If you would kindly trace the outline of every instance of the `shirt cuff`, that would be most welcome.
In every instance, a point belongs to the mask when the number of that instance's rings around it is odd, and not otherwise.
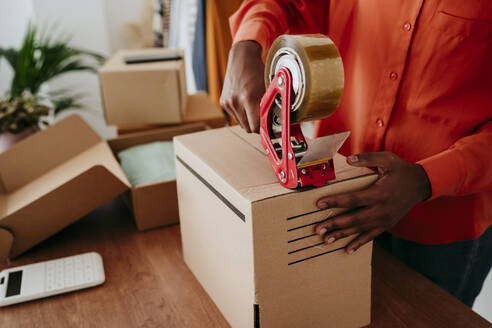
[[[234,36],[233,40],[233,44],[242,41],[255,41],[259,43],[262,49],[262,57],[265,58],[270,46],[273,41],[271,39],[271,34],[268,26],[263,20],[259,19],[255,19],[243,23],[238,30]]]
[[[466,173],[465,162],[456,149],[449,149],[415,163],[423,167],[429,179],[431,185],[432,193],[431,197],[427,201],[432,200],[438,197],[448,195],[457,195],[466,177]]]

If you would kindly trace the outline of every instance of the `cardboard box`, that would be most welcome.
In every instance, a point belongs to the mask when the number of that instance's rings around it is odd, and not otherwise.
[[[183,123],[198,123],[202,122],[211,128],[217,128],[224,127],[225,122],[225,118],[221,109],[216,106],[205,92],[200,92],[188,95],[187,108]],[[146,131],[165,127],[170,125],[158,124],[142,124],[138,125],[132,124],[134,125],[119,125],[117,128],[118,135],[122,135],[130,133]]]
[[[174,141],[175,146],[178,195],[184,258],[186,263],[229,322],[234,327],[358,327],[370,324],[372,243],[367,244],[350,256],[343,249],[353,237],[348,237],[326,246],[314,231],[316,222],[340,213],[343,209],[318,210],[315,203],[321,196],[365,189],[378,178],[370,169],[349,167],[341,154],[335,157],[337,179],[326,186],[299,191],[283,188],[276,179],[256,134],[246,134],[238,127],[212,130],[176,137]]]
[[[0,155],[0,229],[1,233],[0,252],[1,257],[15,257],[57,232],[129,188],[129,183],[108,146],[80,117],[73,115],[54,125],[25,139]],[[5,241],[3,237],[10,234],[9,240]]]
[[[0,155],[0,259],[15,257],[74,222],[81,217],[130,188],[130,184],[113,154],[124,148],[134,145],[159,140],[171,140],[174,135],[199,131],[205,128],[205,124],[193,124],[122,137],[108,141],[110,146],[77,115],[72,115],[54,125],[25,139]],[[140,186],[132,190],[137,228],[142,229],[178,222],[175,181],[165,182]]]
[[[125,202],[133,212],[137,228],[141,231],[177,223],[179,222],[179,217],[176,187],[176,180],[172,180],[147,184],[134,187],[124,195]],[[174,136],[205,130],[207,126],[203,123],[189,124],[171,127],[150,130],[136,133],[126,134],[117,138],[108,140],[108,143],[115,156],[121,151],[134,146],[157,141],[171,141]]]
[[[153,48],[155,49],[143,49],[121,50],[111,57],[99,71],[99,76],[105,115],[107,123],[111,125],[138,124],[174,124],[181,123],[185,114],[187,97],[184,60],[179,60],[132,64],[126,64],[123,59],[128,56],[175,53],[184,56],[184,51],[176,49]]]

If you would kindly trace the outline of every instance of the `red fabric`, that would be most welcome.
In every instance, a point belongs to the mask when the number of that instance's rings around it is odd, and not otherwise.
[[[428,174],[432,188],[432,198],[416,206],[390,231],[401,238],[418,242],[436,244],[476,238],[492,223],[492,7],[489,0],[419,0],[374,0],[368,1],[346,0],[291,0],[246,0],[230,20],[234,41],[255,40],[262,46],[264,55],[273,41],[279,34],[324,33],[331,37],[340,50],[345,70],[345,88],[341,105],[335,114],[317,124],[316,135],[324,135],[351,129],[352,135],[341,151],[345,155],[364,152],[391,151],[410,162],[421,164]]]

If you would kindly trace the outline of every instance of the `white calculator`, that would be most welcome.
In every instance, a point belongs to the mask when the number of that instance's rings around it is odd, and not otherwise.
[[[105,276],[102,259],[98,253],[91,252],[83,254],[12,268],[0,272],[0,307],[6,306],[64,293],[96,286],[105,282]]]

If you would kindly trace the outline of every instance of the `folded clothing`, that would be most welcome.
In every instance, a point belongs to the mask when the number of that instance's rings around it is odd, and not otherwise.
[[[173,143],[170,141],[165,141],[161,142],[156,142],[135,146],[122,151],[117,154],[122,168],[130,183],[133,187],[144,184],[173,180],[176,178],[174,159]]]

